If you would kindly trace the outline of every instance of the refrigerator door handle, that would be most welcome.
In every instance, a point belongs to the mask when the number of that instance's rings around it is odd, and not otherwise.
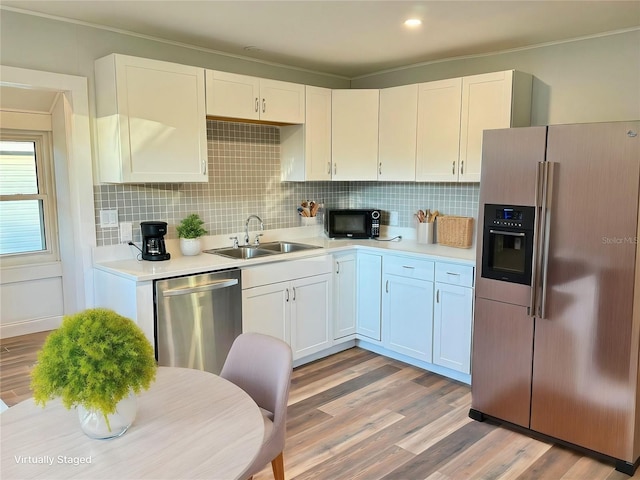
[[[544,237],[541,245],[542,253],[540,261],[541,265],[540,293],[538,312],[538,317],[543,319],[546,318],[547,277],[548,271],[548,264],[550,236],[551,214],[553,195],[554,171],[555,162],[545,162],[545,175],[543,205],[543,222],[542,227],[544,231]]]
[[[545,162],[538,162],[536,170],[535,193],[535,209],[534,232],[532,258],[531,260],[532,264],[530,299],[528,310],[528,315],[535,318],[537,311],[537,296],[539,279],[539,248],[541,232],[541,223],[543,191],[543,187],[545,166]]]

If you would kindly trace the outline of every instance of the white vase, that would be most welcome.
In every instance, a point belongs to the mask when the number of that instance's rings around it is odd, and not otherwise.
[[[122,399],[116,406],[116,412],[107,416],[108,418],[108,424],[103,413],[95,410],[89,410],[81,405],[77,406],[77,410],[81,428],[85,434],[91,438],[98,439],[106,439],[118,437],[124,434],[134,421],[137,410],[137,400],[135,395],[132,391],[128,396]]]
[[[201,251],[201,243],[200,238],[190,239],[180,238],[180,249],[183,256],[189,256],[198,255]]]

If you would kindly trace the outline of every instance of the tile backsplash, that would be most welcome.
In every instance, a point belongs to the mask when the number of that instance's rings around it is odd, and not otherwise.
[[[413,216],[418,209],[436,209],[445,214],[477,217],[479,190],[479,184],[389,182],[280,182],[280,130],[274,126],[208,120],[207,125],[209,163],[209,182],[201,184],[103,184],[94,187],[94,196],[97,246],[120,244],[118,228],[100,228],[99,211],[117,209],[120,222],[132,222],[134,242],[141,241],[139,222],[159,219],[168,223],[168,238],[177,238],[175,226],[183,218],[192,213],[198,213],[205,222],[205,227],[211,236],[240,232],[248,215],[256,214],[262,218],[266,230],[301,226],[297,207],[303,199],[313,200],[334,208],[380,208],[383,212],[382,224],[388,224],[389,211],[398,211],[398,227],[413,227],[415,221]]]

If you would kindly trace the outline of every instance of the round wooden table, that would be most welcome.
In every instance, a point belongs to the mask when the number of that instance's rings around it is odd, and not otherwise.
[[[76,409],[66,410],[58,399],[50,401],[44,409],[34,404],[33,399],[26,400],[0,414],[1,458],[0,476],[3,480],[36,478],[45,479],[63,478],[108,479],[181,479],[202,478],[226,480],[236,479],[257,455],[263,441],[264,425],[259,408],[245,392],[231,382],[210,373],[191,369],[159,367],[156,380],[149,389],[138,396],[138,411],[134,423],[122,437],[108,440],[96,440],[88,437],[80,430]]]

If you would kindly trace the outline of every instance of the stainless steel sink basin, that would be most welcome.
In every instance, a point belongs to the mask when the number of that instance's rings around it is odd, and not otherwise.
[[[235,248],[232,247],[204,250],[205,253],[214,254],[236,259],[247,259],[278,254],[289,253],[313,249],[323,248],[318,246],[291,242],[277,241],[262,244],[258,246],[242,246]]]
[[[215,249],[206,250],[203,252],[208,253],[215,254],[231,258],[240,259],[248,259],[276,254],[276,252],[250,246],[243,246],[236,248],[232,248],[234,247]]]
[[[306,250],[322,248],[318,246],[312,245],[281,241],[276,242],[271,242],[262,244],[257,248],[264,249],[278,253],[288,253],[301,251]]]

